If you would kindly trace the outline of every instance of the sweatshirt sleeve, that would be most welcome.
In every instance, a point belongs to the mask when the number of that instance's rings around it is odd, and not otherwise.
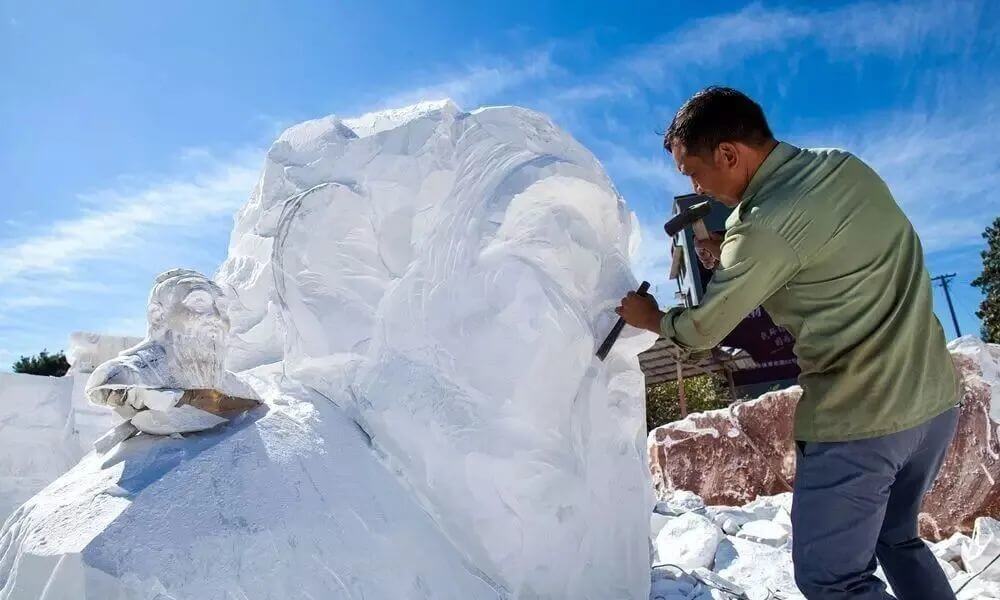
[[[720,264],[716,267],[700,305],[690,308],[675,307],[666,312],[660,323],[661,333],[668,340],[685,350],[706,350],[714,347],[727,335],[752,311],[759,306],[798,272],[800,264],[794,249],[778,234],[763,226],[743,223],[727,232],[721,246]]]

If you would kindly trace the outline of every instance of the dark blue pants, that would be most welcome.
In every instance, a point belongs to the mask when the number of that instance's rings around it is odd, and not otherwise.
[[[956,428],[959,409],[953,408],[923,424],[901,432],[875,438],[844,442],[800,442],[792,511],[795,580],[801,592],[810,600],[883,600],[891,598],[883,582],[873,575],[878,559],[898,600],[952,600],[956,597],[934,556],[918,536],[917,519],[922,498],[934,481]]]

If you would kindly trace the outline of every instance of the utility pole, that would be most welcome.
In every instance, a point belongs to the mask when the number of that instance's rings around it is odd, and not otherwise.
[[[954,273],[932,277],[931,281],[940,281],[941,287],[943,288],[949,309],[953,322],[954,327],[956,331],[957,337],[961,337],[961,333],[950,295],[949,286],[951,280],[955,277]]]

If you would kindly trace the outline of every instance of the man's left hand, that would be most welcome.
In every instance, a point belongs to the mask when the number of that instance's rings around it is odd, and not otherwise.
[[[665,313],[659,310],[657,302],[651,294],[640,295],[631,290],[622,300],[620,305],[614,311],[623,318],[627,324],[639,328],[660,333],[660,322]]]

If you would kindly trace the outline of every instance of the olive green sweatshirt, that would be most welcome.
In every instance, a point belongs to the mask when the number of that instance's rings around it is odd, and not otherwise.
[[[947,410],[958,402],[958,378],[948,352],[942,327],[933,312],[931,287],[919,238],[880,177],[867,165],[846,151],[827,149],[801,149],[781,142],[761,164],[728,220],[720,260],[699,307],[670,309],[660,322],[663,336],[686,350],[713,348],[751,311],[762,304],[776,323],[793,333],[803,393],[795,415],[795,438],[804,441],[842,441],[880,436],[913,427]]]

